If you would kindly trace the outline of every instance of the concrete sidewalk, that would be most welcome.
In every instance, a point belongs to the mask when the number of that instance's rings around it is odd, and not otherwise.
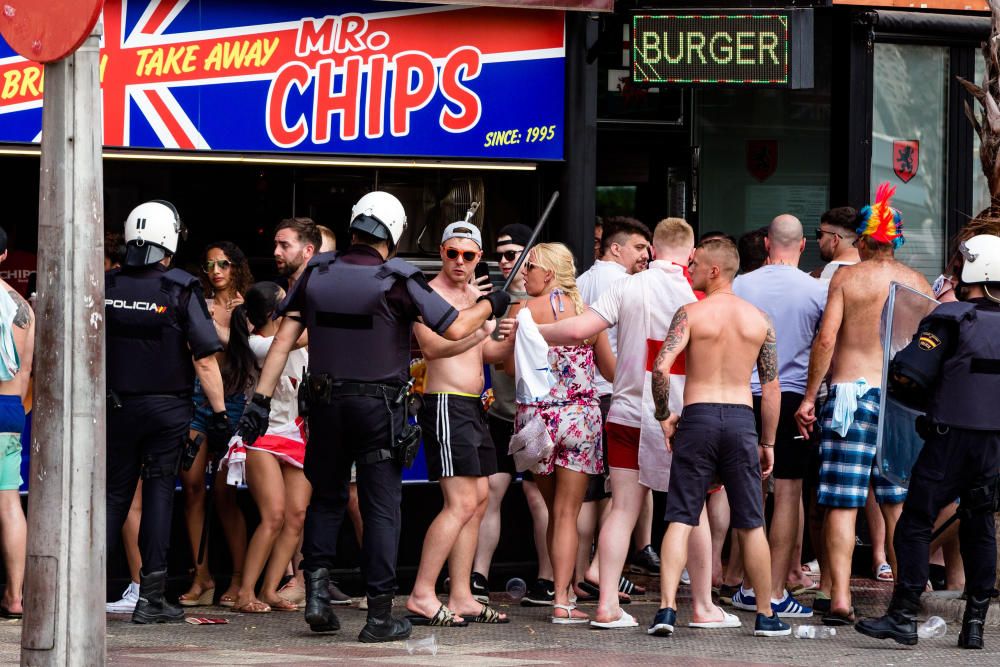
[[[560,665],[613,667],[617,665],[722,665],[757,664],[818,666],[823,665],[968,665],[1000,663],[1000,633],[987,632],[986,651],[963,651],[956,648],[958,625],[950,620],[946,637],[922,642],[914,648],[869,639],[848,628],[841,629],[836,637],[825,640],[751,637],[753,614],[738,612],[744,628],[723,630],[687,629],[689,603],[682,599],[678,631],[672,638],[649,638],[644,631],[659,605],[653,593],[625,608],[640,622],[640,627],[626,630],[592,630],[585,626],[560,626],[549,623],[550,609],[511,606],[505,595],[495,595],[493,604],[511,615],[511,624],[460,628],[415,628],[411,641],[435,637],[439,648],[436,655],[419,652],[410,655],[404,642],[368,646],[355,641],[366,614],[354,607],[338,610],[343,630],[333,634],[310,633],[300,613],[238,614],[217,606],[190,610],[188,615],[228,618],[228,625],[202,625],[178,624],[151,626],[132,625],[126,616],[108,616],[108,663],[116,665],[298,665],[349,664],[417,665],[473,665],[477,667],[515,667],[523,665]],[[853,587],[859,616],[881,614],[891,593],[891,585],[857,578]],[[0,622],[0,664],[18,664],[20,621]],[[582,610],[593,613],[593,605],[581,605]],[[819,624],[818,619],[804,619],[802,623]]]

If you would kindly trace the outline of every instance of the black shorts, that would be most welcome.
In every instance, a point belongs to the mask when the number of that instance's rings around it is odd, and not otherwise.
[[[505,420],[487,413],[488,428],[491,439],[495,449],[496,456],[497,472],[506,473],[516,478],[517,473],[513,458],[509,453],[509,442],[514,433],[514,422]]]
[[[669,489],[665,521],[697,526],[707,493],[713,481],[718,477],[725,486],[731,510],[731,527],[739,529],[755,528],[764,525],[764,512],[757,436],[752,409],[744,405],[709,403],[699,403],[684,407],[674,440]]]
[[[795,439],[799,434],[794,416],[802,401],[804,395],[794,392],[781,392],[780,413],[775,442],[773,475],[775,479],[803,480],[810,477],[812,466],[816,465],[818,446],[815,440]],[[761,398],[754,395],[754,417],[759,434],[761,431]]]
[[[464,476],[483,477],[497,472],[497,462],[494,447],[485,422],[486,416],[479,398],[454,394],[430,394],[425,394],[418,419],[422,432],[429,479],[434,481],[443,477]]]
[[[608,478],[607,451],[608,447],[607,440],[607,433],[603,426],[606,423],[611,401],[611,394],[599,396],[602,419],[602,440],[601,455],[605,464],[604,469],[605,472],[593,475],[588,475],[588,484],[583,502],[588,502],[599,501],[611,497],[610,491],[608,488]]]

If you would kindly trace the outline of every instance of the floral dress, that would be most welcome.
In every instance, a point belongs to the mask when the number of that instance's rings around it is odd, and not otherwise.
[[[548,353],[549,364],[557,380],[546,399],[535,403],[517,405],[515,426],[518,431],[537,414],[542,418],[555,445],[552,455],[539,463],[531,472],[542,475],[551,474],[556,466],[588,474],[603,473],[603,458],[601,452],[601,437],[602,419],[594,380],[595,374],[594,348],[590,345],[550,347]]]

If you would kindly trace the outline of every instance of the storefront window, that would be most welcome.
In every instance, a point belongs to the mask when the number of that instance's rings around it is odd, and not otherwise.
[[[699,232],[722,231],[737,237],[748,231],[765,226],[777,215],[790,212],[802,221],[808,242],[799,267],[808,271],[822,264],[813,236],[821,214],[829,207],[831,106],[830,101],[830,25],[817,21],[815,55],[815,88],[808,90],[706,88],[698,92],[695,115],[697,143],[701,147],[699,170]]]
[[[875,47],[871,187],[873,194],[879,183],[887,181],[898,187],[892,204],[902,212],[906,242],[897,254],[898,258],[934,280],[942,269],[945,244],[947,194],[945,180],[947,153],[944,136],[948,117],[947,98],[949,67],[949,53],[946,47],[877,43]]]
[[[981,143],[978,135],[973,131],[973,151],[972,155],[973,163],[972,171],[973,177],[973,205],[970,214],[975,215],[989,207],[991,199],[987,181],[983,173],[979,153]],[[974,83],[981,84],[985,77],[985,63],[979,50],[976,50]],[[978,119],[981,107],[969,96],[968,100]]]

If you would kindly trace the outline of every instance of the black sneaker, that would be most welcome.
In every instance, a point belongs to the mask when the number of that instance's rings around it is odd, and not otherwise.
[[[541,579],[537,579],[534,585],[530,588],[522,599],[520,604],[527,607],[540,606],[551,606],[554,602],[554,582],[549,580]]]
[[[760,613],[756,615],[755,629],[753,635],[757,637],[787,636],[791,634],[791,630],[789,625],[781,621],[778,614],[772,612],[772,615],[768,617]]]
[[[632,557],[629,570],[632,573],[648,575],[659,575],[661,562],[659,556],[654,550],[652,545],[646,545],[644,548],[636,552]]]
[[[483,604],[488,604],[490,592],[489,590],[487,578],[479,572],[472,572],[470,580],[470,585],[473,596],[475,600]]]

